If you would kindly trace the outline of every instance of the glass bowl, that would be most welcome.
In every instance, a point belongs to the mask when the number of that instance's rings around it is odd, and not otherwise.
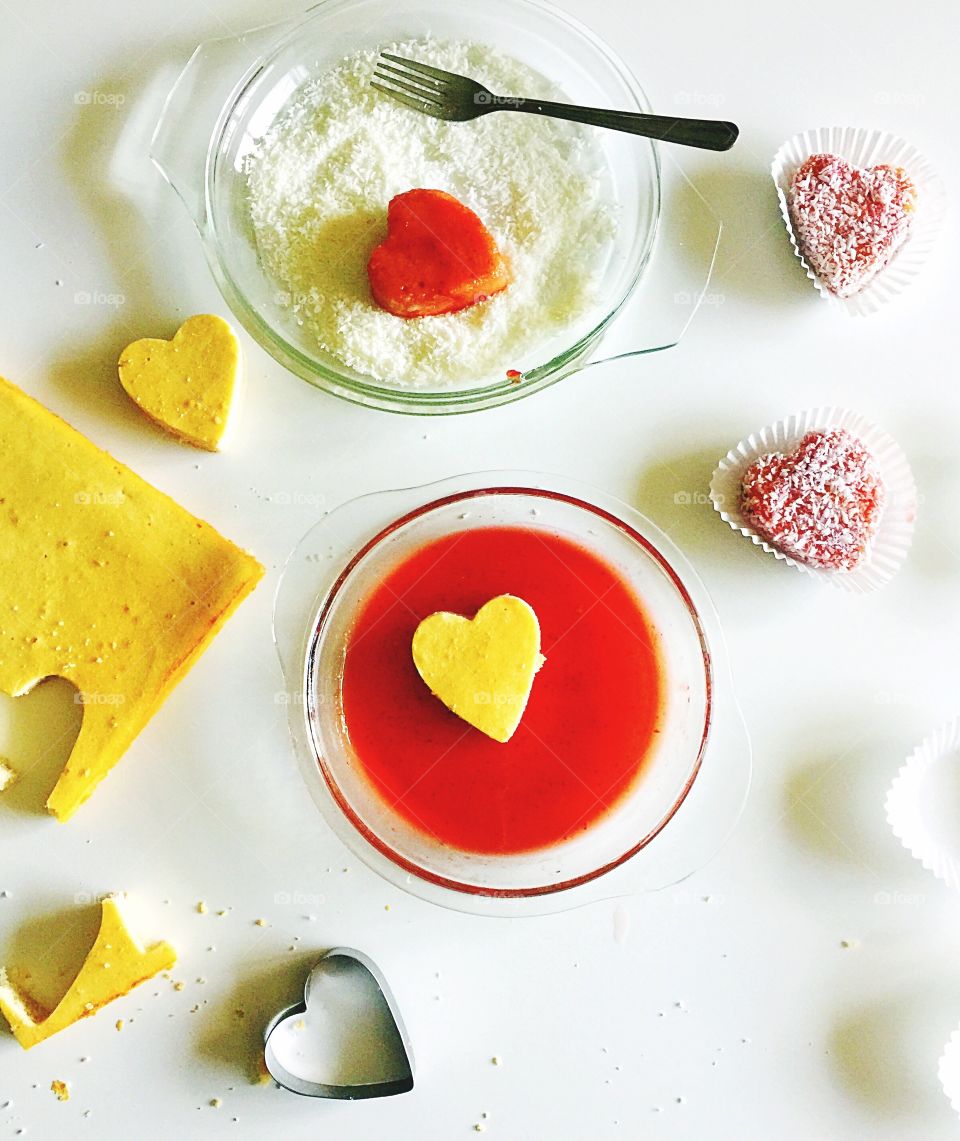
[[[276,601],[275,632],[286,676],[291,727],[304,777],[317,805],[345,843],[390,881],[423,898],[461,910],[497,914],[524,914],[556,910],[626,890],[648,890],[684,877],[711,856],[738,817],[749,780],[750,749],[727,675],[725,652],[712,604],[685,558],[668,538],[632,508],[572,481],[520,473],[481,473],[422,488],[363,497],[339,508],[312,529],[288,560]],[[615,568],[638,596],[658,637],[666,692],[660,737],[637,779],[617,803],[578,837],[540,850],[503,856],[460,850],[414,829],[384,801],[369,782],[352,750],[343,717],[340,684],[347,636],[358,609],[384,575],[426,542],[469,529],[504,525],[547,530],[578,543]],[[701,798],[696,797],[709,741],[713,760]]]
[[[689,790],[699,768],[709,729],[711,684],[710,657],[700,619],[684,586],[660,551],[640,533],[599,508],[563,494],[526,488],[490,488],[452,495],[419,507],[379,532],[349,561],[319,610],[305,660],[304,697],[308,735],[322,778],[339,808],[364,840],[406,872],[449,890],[471,894],[526,897],[565,890],[603,874],[646,846],[670,820]],[[561,535],[587,548],[617,570],[643,604],[657,639],[665,692],[662,717],[650,756],[635,758],[644,769],[620,801],[579,836],[548,848],[509,856],[480,854],[454,848],[411,826],[380,797],[365,776],[347,735],[340,694],[345,647],[358,610],[373,590],[393,568],[431,540],[495,526],[515,526]]]
[[[278,287],[261,266],[248,210],[244,160],[305,81],[326,71],[351,52],[426,34],[493,45],[541,73],[575,103],[637,111],[650,110],[641,88],[617,55],[579,22],[538,0],[486,0],[481,4],[449,0],[325,0],[292,26],[262,30],[231,40],[200,46],[171,92],[151,146],[151,157],[185,202],[199,227],[211,269],[232,312],[266,351],[300,377],[338,396],[379,409],[416,413],[461,412],[507,403],[547,386],[581,367],[635,288],[652,254],[661,210],[660,167],[656,143],[632,135],[598,129],[596,136],[609,176],[610,193],[618,212],[618,232],[601,273],[595,303],[562,333],[523,358],[504,361],[501,375],[448,388],[400,388],[355,372],[322,350],[278,301]],[[519,370],[521,377],[507,380],[507,368]],[[470,130],[469,124],[451,124],[451,129]],[[654,343],[664,348],[670,334]]]

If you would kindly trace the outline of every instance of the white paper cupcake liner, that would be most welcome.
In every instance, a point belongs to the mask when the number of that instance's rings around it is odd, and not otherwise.
[[[960,890],[960,812],[951,820],[946,818],[956,801],[956,790],[960,782],[960,717],[929,735],[913,752],[900,769],[887,794],[885,805],[887,819],[894,833],[913,856],[939,879],[954,889]]]
[[[885,131],[848,127],[830,127],[805,131],[792,137],[780,147],[772,163],[771,172],[777,190],[782,216],[795,252],[821,296],[849,316],[864,316],[875,312],[905,289],[917,276],[936,244],[947,201],[944,184],[926,158],[906,141]],[[887,266],[860,292],[849,298],[838,298],[825,287],[801,253],[788,208],[788,197],[790,182],[798,167],[810,156],[818,153],[836,154],[851,164],[864,168],[882,164],[903,167],[917,188],[917,205],[909,237]]]
[[[955,1112],[960,1113],[960,1027],[950,1037],[939,1060],[938,1069],[938,1076],[942,1087]]]
[[[742,441],[721,460],[711,479],[710,496],[716,510],[727,523],[769,554],[802,572],[835,586],[857,593],[868,593],[886,585],[901,567],[911,544],[917,505],[916,487],[908,462],[896,442],[885,432],[855,412],[828,406],[816,408],[793,415],[753,434]],[[741,480],[745,469],[757,459],[770,452],[790,453],[809,431],[826,431],[844,428],[862,442],[876,460],[885,489],[885,501],[878,529],[862,562],[851,571],[823,569],[807,566],[764,540],[743,518],[740,505]]]

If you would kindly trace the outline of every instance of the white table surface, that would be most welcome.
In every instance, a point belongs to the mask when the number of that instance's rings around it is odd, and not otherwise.
[[[936,1080],[937,1056],[960,1019],[959,902],[900,847],[883,820],[884,792],[904,757],[931,728],[957,713],[960,556],[955,241],[951,231],[920,282],[880,317],[853,322],[827,309],[790,253],[766,170],[777,145],[798,129],[833,123],[887,127],[910,138],[955,186],[958,8],[945,0],[904,8],[893,1],[758,6],[745,0],[692,5],[565,2],[620,48],[657,106],[734,118],[743,132],[729,156],[682,154],[682,165],[727,225],[712,297],[680,349],[581,376],[508,409],[432,422],[369,413],[319,393],[288,375],[247,338],[248,391],[240,430],[229,453],[212,457],[183,448],[147,424],[117,386],[117,351],[137,336],[166,334],[185,314],[224,310],[185,212],[145,162],[127,186],[110,186],[110,155],[161,65],[185,58],[196,42],[297,10],[293,2],[1,0],[0,15],[0,370],[151,481],[259,556],[270,572],[86,807],[64,827],[40,809],[68,747],[77,709],[62,682],[0,707],[0,753],[17,754],[33,793],[0,804],[0,961],[31,963],[49,987],[75,971],[95,930],[96,909],[74,903],[110,890],[130,891],[143,935],[170,937],[181,951],[182,993],[161,980],[28,1054],[0,1032],[0,1134],[54,1138],[307,1137],[443,1139],[466,1138],[485,1112],[488,1136],[519,1141],[657,1138],[941,1140],[957,1136],[957,1121]],[[466,470],[520,466],[578,476],[637,505],[685,547],[718,602],[755,751],[755,783],[741,825],[720,857],[679,889],[548,918],[508,922],[452,914],[403,895],[365,869],[329,832],[305,795],[288,742],[270,626],[272,594],[283,558],[320,512],[364,491],[428,481]],[[820,587],[750,547],[701,504],[675,506],[677,491],[704,491],[714,460],[743,435],[798,408],[824,402],[852,406],[888,427],[909,454],[924,499],[914,549],[902,573],[886,591],[863,599]],[[293,998],[317,951],[341,942],[366,948],[391,978],[417,1048],[418,1087],[407,1097],[357,1104],[317,1103],[249,1082],[263,1021]],[[72,1082],[72,1100],[62,1105],[49,1090],[53,1078]],[[78,91],[123,95],[123,100],[77,103]]]

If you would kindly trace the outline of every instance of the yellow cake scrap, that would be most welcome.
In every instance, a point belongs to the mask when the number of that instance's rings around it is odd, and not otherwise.
[[[147,416],[186,443],[210,451],[218,451],[224,442],[241,375],[242,359],[239,341],[230,325],[219,316],[204,314],[192,317],[183,323],[171,340],[152,338],[141,339],[127,346],[119,358],[118,371],[122,387]]]
[[[264,573],[260,564],[8,382],[0,382],[0,689],[16,697],[27,692],[41,679],[57,675],[74,683],[84,708],[80,734],[46,806],[59,820],[67,820],[94,790]]]
[[[11,984],[4,969],[0,968],[0,1008],[21,1046],[28,1049],[82,1019],[93,1015],[101,1008],[162,971],[170,969],[176,963],[176,953],[169,943],[161,942],[146,950],[126,926],[119,898],[110,896],[102,901],[101,926],[95,942],[76,978],[63,998],[52,1011],[46,1010]]]
[[[19,774],[17,771],[6,758],[0,756],[0,793],[11,787],[17,781]]]
[[[540,629],[536,614],[526,602],[512,595],[501,595],[487,602],[472,620],[451,612],[437,612],[424,619],[415,630],[412,646],[414,663],[421,677],[433,693],[455,714],[496,741],[506,743],[518,728],[529,698],[535,675],[544,662],[540,649]]]

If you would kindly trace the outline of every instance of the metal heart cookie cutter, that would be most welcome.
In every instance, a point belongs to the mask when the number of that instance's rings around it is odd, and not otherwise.
[[[381,971],[367,955],[351,948],[337,947],[327,952],[307,976],[303,1001],[278,1012],[265,1029],[265,1061],[268,1072],[281,1086],[297,1094],[319,1098],[355,1100],[389,1096],[410,1092],[414,1085],[414,1060],[409,1038],[395,1000]]]

